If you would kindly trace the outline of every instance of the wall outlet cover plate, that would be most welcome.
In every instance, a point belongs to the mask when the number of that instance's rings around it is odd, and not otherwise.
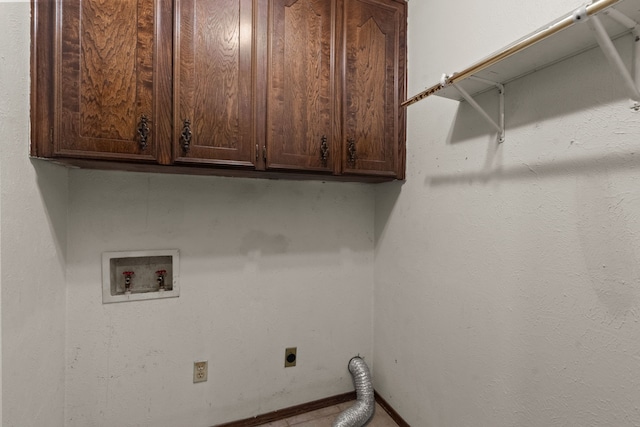
[[[285,351],[285,365],[284,363],[285,368],[288,367],[292,367],[296,366],[297,358],[297,347],[293,347],[291,348],[286,348]]]
[[[194,362],[193,382],[196,383],[202,382],[206,382],[208,378],[208,361],[200,361],[198,362]]]

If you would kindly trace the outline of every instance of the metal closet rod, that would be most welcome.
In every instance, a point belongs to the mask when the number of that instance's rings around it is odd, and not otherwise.
[[[437,92],[446,86],[463,80],[487,68],[512,55],[519,52],[536,43],[551,36],[568,27],[572,26],[575,22],[575,15],[571,14],[552,25],[537,32],[477,63],[460,72],[446,78],[445,84],[439,83],[425,90],[401,103],[401,107],[406,107],[415,103]],[[619,2],[621,0],[599,0],[585,7],[587,16],[594,15],[611,6]]]

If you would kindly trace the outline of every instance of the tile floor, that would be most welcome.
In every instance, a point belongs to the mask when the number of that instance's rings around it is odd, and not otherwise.
[[[286,419],[265,424],[259,427],[288,427],[292,426],[301,427],[331,427],[333,422],[339,413],[353,405],[354,401],[349,401],[333,406],[302,414]],[[387,413],[385,410],[376,403],[374,415],[365,427],[396,427],[398,426]]]

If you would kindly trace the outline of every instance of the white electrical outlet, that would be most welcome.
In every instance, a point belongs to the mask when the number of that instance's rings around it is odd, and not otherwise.
[[[208,361],[201,361],[199,362],[194,362],[193,382],[196,383],[202,382],[206,382],[208,377]]]

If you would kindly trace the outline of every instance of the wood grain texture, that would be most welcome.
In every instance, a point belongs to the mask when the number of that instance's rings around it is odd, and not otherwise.
[[[328,172],[332,170],[332,159],[334,153],[332,127],[334,112],[332,100],[334,71],[332,59],[333,49],[333,23],[335,19],[335,2],[323,0],[271,0],[270,5],[270,42],[268,80],[267,137],[268,156],[267,168],[311,169]],[[323,138],[326,139],[327,153],[323,162],[322,149]]]
[[[347,92],[347,129],[353,131],[357,149],[357,159],[361,161],[384,159],[388,157],[390,153],[385,153],[385,116],[387,104],[386,91],[388,84],[386,80],[386,62],[385,35],[380,29],[374,20],[371,18],[362,25],[353,29],[353,40],[351,56],[352,61],[348,63],[347,84],[351,89]]]
[[[134,139],[136,126],[136,96],[138,83],[146,77],[144,70],[136,71],[138,28],[142,23],[137,23],[136,2],[116,1],[108,3],[83,1],[79,25],[80,36],[82,40],[80,45],[79,104],[73,105],[82,115],[79,132],[81,136],[89,135],[100,139]],[[142,56],[138,62],[144,62],[144,54]],[[139,43],[144,46],[144,39]]]
[[[398,45],[398,77],[396,81],[396,93],[397,99],[393,100],[395,104],[394,108],[397,114],[396,118],[397,127],[399,131],[399,136],[398,144],[396,148],[398,153],[398,165],[396,178],[400,180],[404,180],[406,176],[406,108],[401,107],[401,103],[407,98],[407,5],[406,0],[396,0],[399,8],[399,29],[400,31]]]
[[[343,142],[353,138],[355,142],[355,162],[349,160],[344,146],[343,169],[344,173],[360,173],[398,176],[404,174],[399,170],[405,163],[400,161],[400,146],[404,144],[403,133],[400,122],[399,103],[404,76],[404,66],[402,62],[400,38],[405,20],[405,5],[392,0],[354,0],[345,2],[345,76],[344,87],[345,113]]]
[[[155,4],[153,0],[75,0],[62,2],[58,12],[61,16],[59,29],[60,55],[56,69],[59,84],[56,111],[56,136],[55,151],[56,155],[109,158],[135,158],[139,160],[154,160],[156,154],[153,127],[155,121],[153,107],[154,75]],[[137,127],[143,114],[150,119],[152,129],[147,148],[143,150],[139,145]]]
[[[345,402],[354,401],[356,398],[356,392],[349,392],[343,394],[321,399],[259,415],[250,418],[216,425],[215,427],[252,427],[259,426],[285,419],[298,415],[307,413],[316,410],[336,405]]]
[[[53,153],[53,146],[52,142],[54,121],[54,61],[56,44],[55,43],[55,4],[50,1],[42,1],[34,0],[31,4],[32,19],[31,24],[31,92],[30,96],[31,108],[31,133],[30,156],[51,157]]]
[[[345,402],[355,402],[357,396],[355,392],[347,393],[298,405],[259,415],[246,419],[216,425],[215,427],[251,427],[264,425],[293,417],[294,416],[314,411],[320,409],[332,406]],[[374,391],[375,400],[380,406],[393,420],[399,427],[411,427],[399,414],[378,392]]]
[[[102,170],[176,174],[203,176],[215,176],[249,178],[284,180],[305,180],[347,182],[379,183],[391,181],[394,177],[371,175],[321,175],[311,171],[281,171],[277,170],[261,171],[244,168],[222,167],[213,167],[209,164],[191,164],[163,165],[130,161],[101,160],[82,158],[70,158],[42,159],[36,159],[36,161],[48,161],[65,166]]]
[[[173,48],[173,29],[174,25],[173,14],[173,2],[169,0],[156,0],[154,63],[154,90],[153,94],[154,114],[155,122],[151,124],[154,135],[158,163],[165,165],[173,163],[172,141],[173,125]]]
[[[261,155],[264,146],[266,152],[267,128],[267,89],[267,75],[269,19],[269,0],[257,0],[254,4],[255,7],[254,12],[255,17],[254,24],[254,62],[253,72],[254,84],[253,99],[254,129],[253,133],[255,145],[252,145],[253,153],[253,157],[256,163],[256,169],[262,171],[266,169],[266,159]]]
[[[252,2],[245,0],[179,0],[177,4],[176,44],[178,48],[174,56],[176,89],[174,103],[175,112],[174,151],[177,162],[209,163],[253,166],[251,145],[253,140],[252,135]],[[190,148],[187,152],[180,146],[180,134],[184,120],[189,120],[192,126],[193,140]]]
[[[31,156],[57,158],[69,163],[75,158],[90,159],[82,165],[97,164],[102,158],[126,169],[187,173],[189,168],[136,166],[131,162],[170,164],[175,162],[194,165],[193,173],[243,177],[244,171],[266,170],[263,154],[268,146],[270,177],[293,177],[329,179],[330,174],[344,176],[338,179],[374,182],[404,177],[405,151],[405,111],[398,107],[406,88],[406,2],[400,0],[60,0],[32,0],[32,133]],[[195,137],[190,151],[184,154],[178,144],[184,118],[192,120]],[[138,144],[137,125],[142,114],[148,116],[151,132],[148,149],[142,150]],[[347,165],[344,144],[349,134],[357,136],[358,159],[355,165]],[[327,135],[328,157],[326,164],[320,158],[320,144]],[[231,168],[227,171],[205,171],[205,166]]]

